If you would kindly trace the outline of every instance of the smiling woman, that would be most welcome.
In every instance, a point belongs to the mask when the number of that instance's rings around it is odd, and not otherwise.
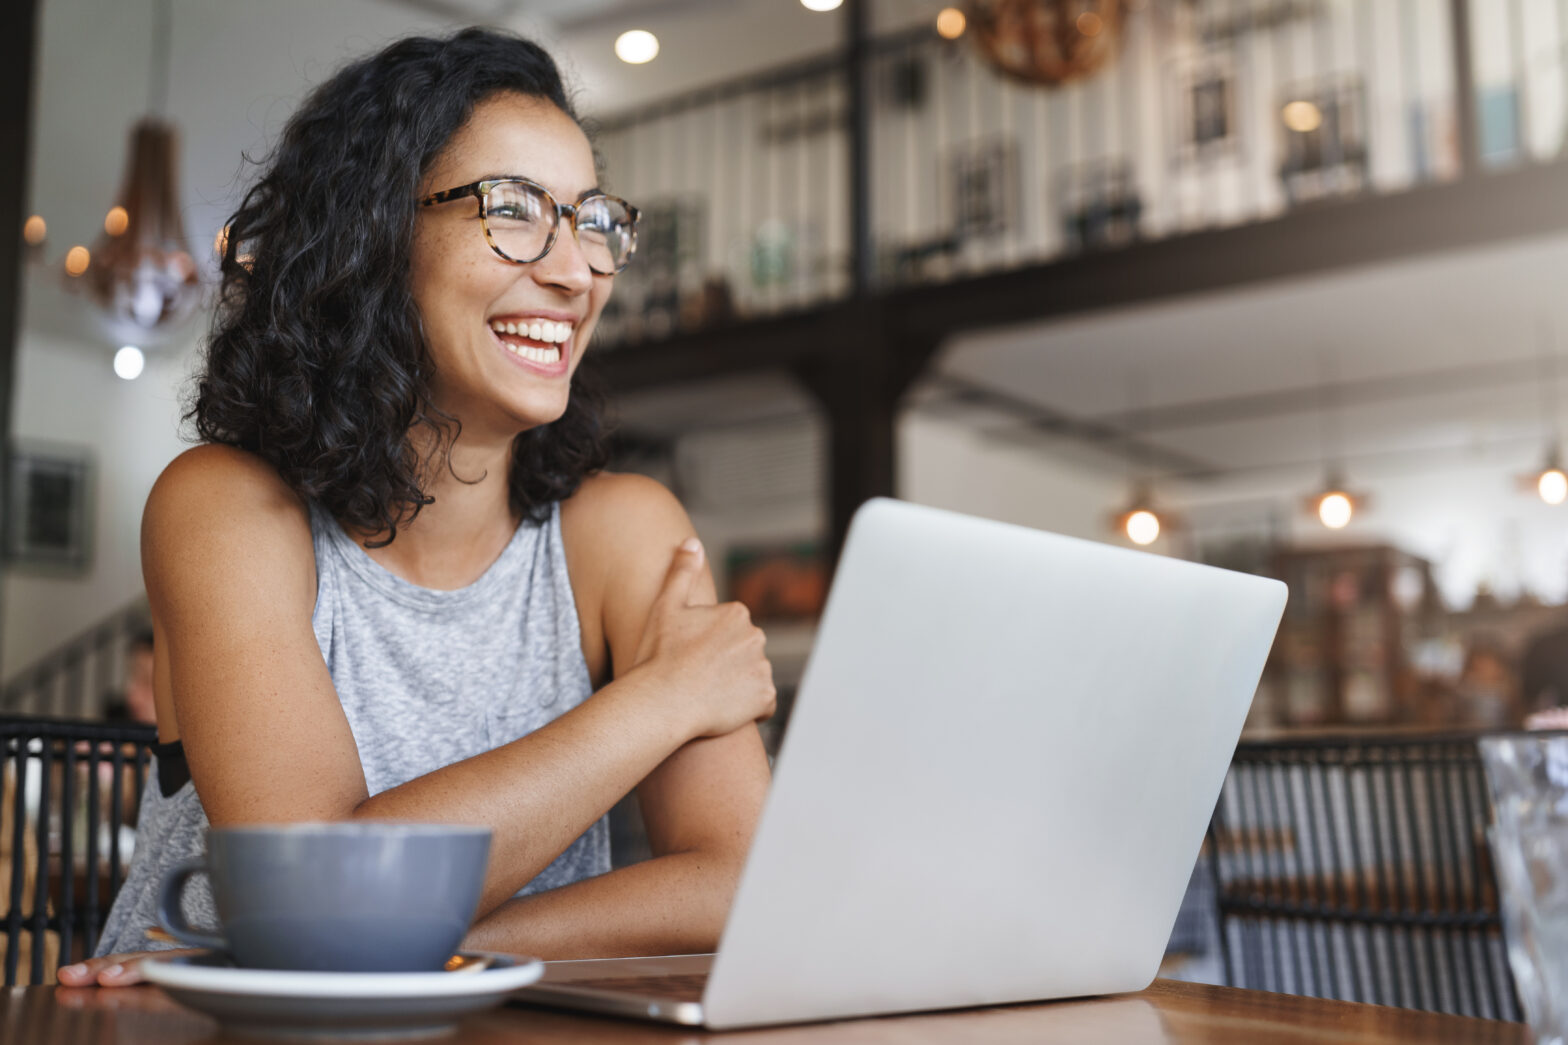
[[[447,39],[407,39],[344,69],[308,97],[231,223],[223,261],[223,292],[191,416],[204,442],[171,463],[151,493],[143,519],[143,566],[154,620],[159,786],[146,789],[136,856],[94,960],[59,971],[66,985],[133,983],[163,875],[202,849],[205,826],[388,818],[488,825],[494,842],[471,944],[556,957],[712,950],[768,783],[756,722],[772,713],[775,695],[760,632],[740,605],[715,606],[711,578],[685,512],[662,486],[606,472],[600,405],[579,369],[615,278],[635,249],[636,208],[599,189],[594,155],[550,58],[533,43],[472,29]],[[605,811],[635,787],[654,858],[611,872]],[[200,879],[187,891],[199,923],[215,917]]]

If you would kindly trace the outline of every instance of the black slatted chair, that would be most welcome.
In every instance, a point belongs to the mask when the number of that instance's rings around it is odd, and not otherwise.
[[[147,775],[155,728],[143,725],[0,717],[0,853],[5,856],[0,886],[4,931],[4,985],[53,983],[56,969],[93,953],[130,859],[128,821],[133,820]]]
[[[1521,1019],[1501,935],[1495,879],[1485,839],[1490,807],[1474,736],[1313,739],[1239,745],[1211,823],[1209,845],[1217,895],[1221,951],[1228,983],[1235,986],[1508,1020]]]

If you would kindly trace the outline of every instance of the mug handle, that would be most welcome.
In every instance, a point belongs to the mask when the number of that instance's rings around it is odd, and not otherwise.
[[[179,942],[193,946],[223,950],[227,949],[227,941],[220,935],[192,927],[185,917],[180,902],[185,883],[193,875],[207,872],[205,858],[195,857],[184,861],[169,870],[164,877],[160,890],[158,904],[158,919],[163,928]]]

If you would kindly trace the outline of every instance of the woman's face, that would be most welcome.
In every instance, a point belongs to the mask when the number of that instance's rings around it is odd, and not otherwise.
[[[558,419],[566,409],[570,381],[609,295],[613,278],[593,275],[565,218],[550,252],[536,262],[516,265],[493,252],[483,233],[477,200],[470,197],[419,209],[411,255],[411,290],[422,317],[435,371],[431,392],[434,406],[462,421],[464,439],[509,439],[516,432]],[[545,187],[559,203],[573,203],[596,186],[593,153],[585,135],[572,119],[547,100],[509,92],[482,100],[431,166],[420,197],[487,178],[522,176]],[[536,341],[524,333],[540,322],[556,324]],[[509,324],[521,332],[506,333]]]

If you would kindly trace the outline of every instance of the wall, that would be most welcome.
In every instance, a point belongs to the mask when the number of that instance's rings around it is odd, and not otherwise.
[[[1087,539],[1130,544],[1111,531],[1110,521],[1130,492],[1114,470],[1097,469],[1034,449],[998,441],[963,423],[916,413],[906,413],[899,422],[897,493],[902,499]],[[1164,536],[1151,549],[1157,551],[1170,550]]]
[[[178,436],[179,388],[190,361],[190,345],[150,357],[145,372],[137,381],[124,381],[113,374],[107,349],[33,334],[24,335],[18,365],[13,434],[20,445],[35,441],[88,448],[93,458],[91,548],[90,567],[82,577],[64,577],[13,570],[7,574],[0,611],[0,673],[9,678],[38,657],[141,595],[139,524],[144,501],[161,468],[184,447]]]
[[[24,321],[14,389],[14,435],[20,440],[41,439],[89,447],[97,461],[93,557],[87,574],[73,579],[9,571],[0,600],[0,677],[10,677],[36,657],[108,615],[141,591],[137,533],[143,500],[160,469],[182,446],[177,434],[178,394],[202,320],[157,350],[144,374],[134,382],[120,381],[109,368],[113,349],[82,300],[65,292],[58,266],[70,244],[93,244],[118,191],[130,126],[145,112],[151,75],[152,0],[46,0],[42,11],[29,211],[46,217],[50,236],[25,273]],[[188,240],[202,265],[210,264],[205,252],[249,177],[241,154],[262,155],[305,89],[346,60],[401,34],[434,28],[439,23],[400,5],[372,0],[269,0],[267,4],[173,0],[167,115],[181,132],[180,201]]]

